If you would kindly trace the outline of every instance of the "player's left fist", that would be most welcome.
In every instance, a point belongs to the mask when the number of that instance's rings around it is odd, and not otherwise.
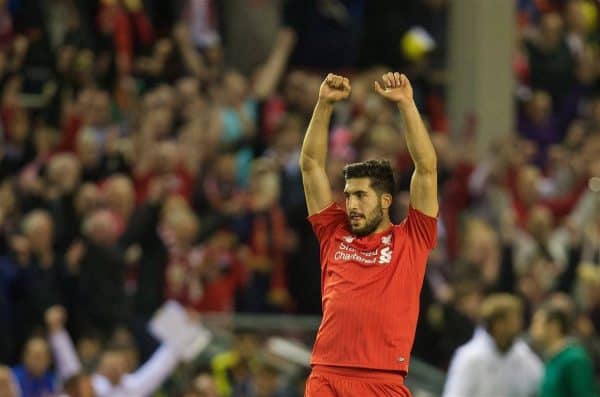
[[[400,105],[405,105],[411,103],[413,100],[413,90],[410,82],[405,75],[397,72],[390,72],[382,75],[383,86],[376,80],[374,84],[376,92],[383,97]]]

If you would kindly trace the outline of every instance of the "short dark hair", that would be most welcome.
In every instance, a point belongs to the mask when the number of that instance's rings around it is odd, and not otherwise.
[[[566,336],[570,334],[572,330],[574,321],[573,316],[565,306],[557,304],[550,302],[541,306],[540,310],[544,313],[546,324],[551,322],[556,323],[559,327],[560,331],[563,336]]]
[[[522,314],[522,310],[523,310],[521,302],[518,297],[512,295],[507,293],[497,293],[489,296],[481,303],[480,314],[481,320],[486,329],[491,332],[497,321],[501,321],[507,318],[510,313],[515,313]]]
[[[370,186],[379,194],[386,193],[394,195],[395,187],[394,174],[391,166],[389,160],[369,160],[367,161],[349,164],[345,166],[343,172],[345,180],[356,178],[370,178]]]

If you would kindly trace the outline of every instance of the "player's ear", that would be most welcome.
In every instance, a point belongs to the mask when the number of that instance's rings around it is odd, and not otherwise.
[[[392,203],[392,195],[388,193],[383,193],[382,195],[381,193],[380,201],[381,207],[384,209],[388,209],[391,207]]]

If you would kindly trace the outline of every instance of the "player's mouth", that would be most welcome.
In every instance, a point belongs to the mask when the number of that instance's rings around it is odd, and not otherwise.
[[[349,217],[351,222],[356,223],[354,222],[358,222],[364,218],[364,216],[356,214],[351,214]]]

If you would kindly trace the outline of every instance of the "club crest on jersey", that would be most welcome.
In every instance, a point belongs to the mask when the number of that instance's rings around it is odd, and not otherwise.
[[[343,237],[343,240],[348,243],[352,243],[355,239],[355,237],[348,235]]]
[[[380,252],[379,258],[378,261],[379,264],[388,264],[391,262],[393,251],[388,247],[384,247]]]
[[[381,243],[385,245],[391,245],[392,241],[392,235],[390,234],[391,235],[383,236],[381,239]]]

